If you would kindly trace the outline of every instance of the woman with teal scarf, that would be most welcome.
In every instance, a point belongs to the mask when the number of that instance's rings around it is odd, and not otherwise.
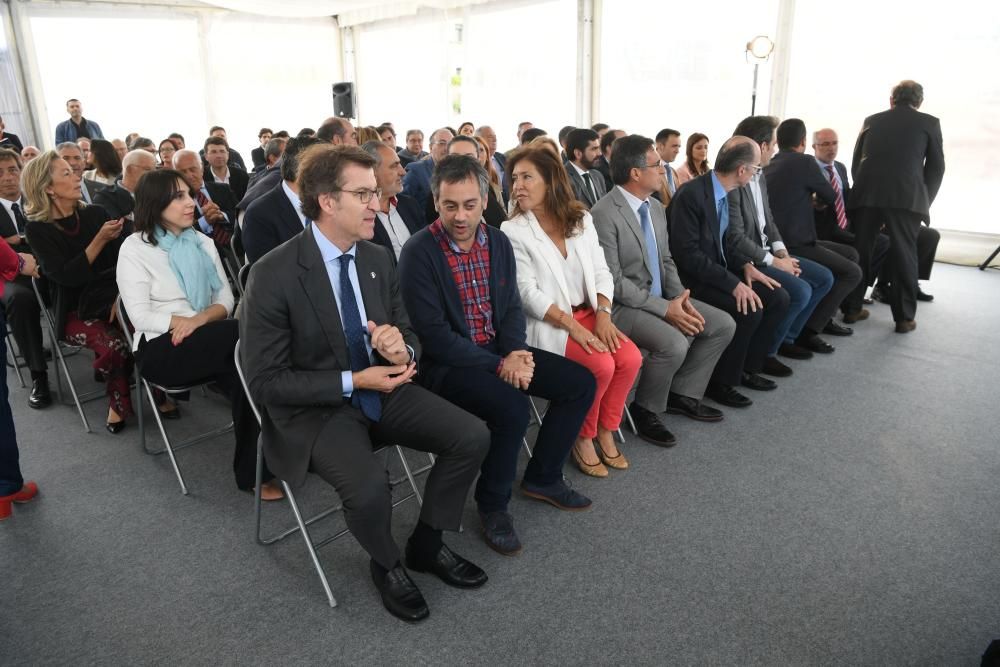
[[[230,397],[236,442],[234,469],[238,489],[252,492],[255,482],[256,449],[259,427],[239,382],[232,354],[239,336],[238,321],[229,318],[234,306],[233,294],[212,239],[198,231],[195,225],[195,203],[192,192],[178,172],[166,169],[147,173],[139,181],[135,194],[135,233],[123,243],[119,254],[117,278],[123,304],[134,327],[135,357],[144,378],[167,387],[213,381]],[[264,500],[281,498],[280,488],[270,482],[271,475],[265,470]]]

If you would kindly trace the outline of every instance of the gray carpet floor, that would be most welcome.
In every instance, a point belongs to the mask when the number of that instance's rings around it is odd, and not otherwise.
[[[267,548],[253,542],[252,499],[232,485],[230,435],[179,453],[192,495],[181,496],[167,459],[143,454],[134,424],[118,436],[84,433],[71,407],[31,411],[11,372],[8,378],[26,476],[38,480],[43,493],[0,526],[0,664],[365,664],[548,664],[973,665],[1000,631],[1000,429],[997,397],[1000,272],[939,265],[928,288],[937,300],[920,306],[916,333],[894,335],[888,307],[877,303],[851,339],[833,339],[837,352],[794,364],[795,375],[742,411],[729,409],[723,423],[707,425],[667,416],[681,443],[665,451],[626,434],[631,470],[597,481],[566,467],[573,486],[595,499],[591,512],[565,513],[516,495],[511,507],[525,548],[518,558],[499,557],[481,542],[473,503],[466,505],[465,532],[447,537],[452,548],[485,567],[491,581],[480,591],[456,591],[425,575],[414,575],[432,609],[429,621],[408,626],[383,611],[367,574],[367,557],[349,536],[319,552],[340,605],[330,609],[298,536]],[[167,425],[179,437],[227,422],[226,405],[212,395],[184,405],[184,419]],[[394,512],[395,534],[401,545],[416,520],[417,506],[410,500]],[[314,478],[302,493],[302,504],[314,509],[336,497]],[[266,506],[269,529],[290,522],[286,504]],[[71,363],[84,388],[93,386],[82,354]],[[86,405],[91,421],[100,428],[105,408],[100,401]]]

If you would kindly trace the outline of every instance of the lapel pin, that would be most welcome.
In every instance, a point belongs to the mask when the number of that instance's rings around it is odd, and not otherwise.
[[[376,278],[376,274],[375,272],[371,272],[370,275],[372,279],[374,279]]]

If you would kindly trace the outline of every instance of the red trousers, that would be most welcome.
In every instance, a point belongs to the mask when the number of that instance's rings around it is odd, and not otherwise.
[[[124,419],[132,414],[132,408],[129,379],[133,369],[133,359],[123,334],[116,326],[103,320],[80,320],[74,311],[67,315],[64,334],[64,339],[69,343],[86,347],[95,353],[93,368],[105,379],[110,407]]]
[[[594,402],[589,410],[581,428],[580,437],[587,438],[596,438],[598,425],[610,431],[615,431],[621,424],[625,401],[634,383],[642,362],[641,353],[635,344],[629,339],[622,342],[622,347],[615,353],[594,351],[590,354],[570,337],[567,341],[565,356],[589,369],[596,379],[597,385]],[[575,320],[589,331],[594,331],[597,317],[592,309],[587,308],[573,312]]]

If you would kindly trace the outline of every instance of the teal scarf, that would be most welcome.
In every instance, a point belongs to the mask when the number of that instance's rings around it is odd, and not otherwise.
[[[174,235],[157,226],[156,235],[158,243],[168,254],[170,267],[193,309],[197,312],[201,312],[211,304],[213,296],[222,286],[213,262],[202,246],[199,233],[192,228],[185,229],[180,235]]]

